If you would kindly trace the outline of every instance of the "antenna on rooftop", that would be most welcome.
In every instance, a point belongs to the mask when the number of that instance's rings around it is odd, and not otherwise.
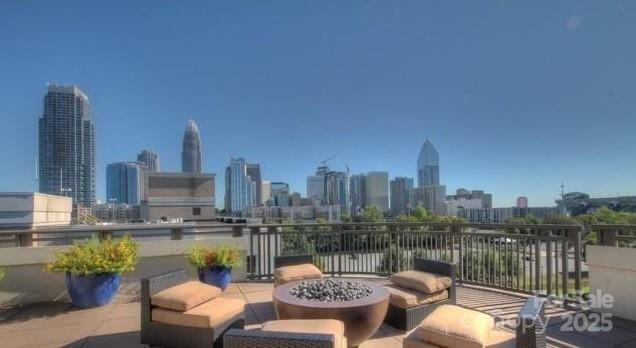
[[[335,157],[336,156],[331,156],[326,159],[320,161],[318,162],[322,165],[320,166],[327,166],[327,164],[329,161],[334,159]]]

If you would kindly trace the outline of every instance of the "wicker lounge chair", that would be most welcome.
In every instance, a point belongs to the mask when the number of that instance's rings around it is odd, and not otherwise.
[[[178,270],[146,279],[141,279],[141,343],[152,346],[173,347],[222,347],[222,335],[230,328],[244,328],[244,313],[237,314],[212,327],[200,327],[169,324],[151,320],[153,307],[151,303],[151,297],[162,291],[190,281],[186,270]]]
[[[433,309],[442,304],[456,304],[456,290],[454,278],[454,265],[448,262],[431,260],[417,257],[414,260],[414,270],[437,274],[450,277],[452,281],[450,288],[447,289],[448,293],[443,299],[417,306],[406,308],[390,303],[388,311],[386,316],[384,322],[396,328],[408,331],[418,325]]]
[[[230,348],[342,348],[347,348],[347,341],[344,335],[344,327],[342,322],[335,320],[277,320],[264,323],[262,330],[243,330],[233,329],[228,331],[224,337],[224,348]]]

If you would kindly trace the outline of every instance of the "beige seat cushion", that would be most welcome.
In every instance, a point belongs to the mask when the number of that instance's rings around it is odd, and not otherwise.
[[[422,292],[429,294],[433,294],[443,290],[447,289],[451,286],[452,282],[450,277],[437,274],[419,271],[402,271],[391,276],[390,281],[402,287]]]
[[[177,311],[187,311],[205,302],[217,297],[222,293],[222,289],[197,281],[189,281],[160,292],[151,297],[151,304],[154,306]]]
[[[390,303],[395,306],[401,308],[410,308],[445,300],[449,298],[448,290],[443,290],[433,294],[429,294],[401,287],[393,284],[386,286],[390,293]]]
[[[244,310],[245,302],[241,299],[217,297],[187,311],[183,312],[156,307],[151,310],[151,320],[157,322],[174,325],[204,328],[215,328],[232,319],[243,314]]]
[[[515,334],[496,327],[490,333],[486,345],[487,348],[516,348],[516,343]],[[403,348],[439,348],[440,346],[420,340],[414,330],[403,340]]]
[[[322,277],[322,272],[317,267],[312,264],[302,264],[298,265],[295,265],[279,267],[274,270],[274,276],[278,285],[297,280],[316,279]]]
[[[344,336],[344,325],[342,321],[331,319],[300,319],[296,320],[278,320],[266,322],[262,325],[261,331],[282,332],[298,333],[321,334],[327,334],[334,335],[336,348],[347,348],[347,342]]]
[[[418,338],[422,341],[445,347],[483,348],[487,345],[490,333],[494,326],[494,319],[489,315],[472,310],[453,305],[441,305],[428,315],[414,331]]]

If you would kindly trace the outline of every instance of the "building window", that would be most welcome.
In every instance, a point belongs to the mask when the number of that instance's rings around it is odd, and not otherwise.
[[[199,207],[196,207],[192,208],[192,215],[196,216],[200,216],[201,214],[201,208]]]

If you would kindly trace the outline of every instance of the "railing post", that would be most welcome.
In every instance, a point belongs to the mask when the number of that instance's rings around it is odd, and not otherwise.
[[[232,228],[232,235],[234,238],[238,238],[243,237],[243,230],[244,226],[242,225],[233,225]]]
[[[534,287],[536,292],[539,293],[541,289],[541,233],[542,229],[535,229],[535,241],[534,245],[535,257],[535,282]]]
[[[28,247],[33,246],[33,234],[34,233],[31,232],[27,233],[20,233],[16,234],[17,243],[19,247]]]
[[[329,240],[330,240],[331,262],[331,276],[335,278],[335,271],[336,243],[334,243],[334,236],[340,236],[340,232],[342,229],[342,225],[340,224],[334,224],[332,225],[331,226],[331,231]],[[338,255],[338,259],[340,260],[340,258]]]
[[[105,240],[113,237],[113,231],[100,231],[99,230],[98,235],[99,240]]]
[[[342,276],[342,253],[343,239],[344,239],[343,235],[343,231],[344,229],[342,224],[341,223],[338,227],[337,231],[338,231],[337,235],[338,249],[338,256],[337,254],[338,260],[338,272],[339,276]]]
[[[172,228],[171,231],[171,240],[182,240],[183,238],[183,229],[181,228]]]
[[[598,238],[599,245],[608,246],[614,246],[614,248],[617,244],[617,240],[618,232],[615,228],[609,228],[605,227],[600,230],[599,240]]]
[[[454,258],[454,242],[455,234],[459,239],[458,265],[459,277],[459,284],[463,283],[464,279],[464,268],[463,255],[464,243],[462,233],[462,226],[453,226],[451,236],[451,262],[455,263]]]
[[[392,250],[392,239],[393,233],[389,230],[388,237],[388,263],[386,271],[388,276],[389,276],[393,273],[392,266],[393,259]]]
[[[250,227],[249,246],[249,251],[248,262],[247,266],[248,270],[247,270],[252,276],[253,277],[255,272],[256,258],[254,254],[254,236],[258,237],[259,227]]]
[[[574,232],[574,236],[569,236],[573,239],[574,249],[574,259],[575,293],[575,298],[577,302],[581,302],[582,289],[581,288],[581,273],[582,251],[582,236],[585,231],[585,227],[582,226]]]
[[[546,237],[547,235],[546,242],[546,267],[547,275],[546,279],[547,295],[551,295],[552,287],[552,242],[551,238],[552,234],[552,230],[547,230]]]

